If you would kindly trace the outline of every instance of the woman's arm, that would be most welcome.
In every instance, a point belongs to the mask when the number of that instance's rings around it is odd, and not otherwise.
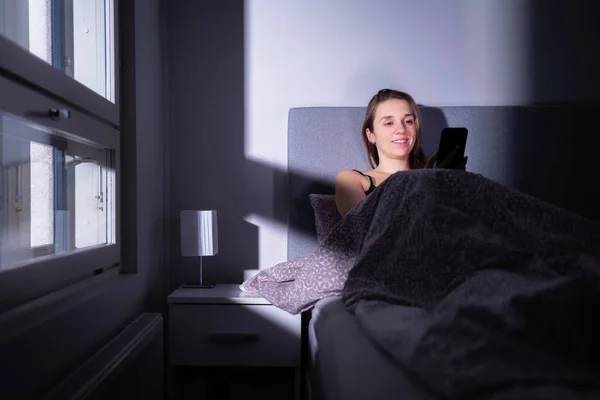
[[[362,200],[365,198],[365,192],[361,180],[361,176],[355,172],[350,170],[344,170],[339,172],[335,180],[335,187],[336,205],[338,210],[342,216],[345,216],[348,211]]]

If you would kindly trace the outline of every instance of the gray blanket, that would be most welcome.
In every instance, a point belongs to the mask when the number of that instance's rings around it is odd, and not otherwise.
[[[546,399],[552,393],[562,399],[600,398],[600,227],[596,224],[474,174],[447,170],[427,170],[394,174],[353,210],[338,228],[364,235],[356,252],[355,264],[349,273],[343,291],[343,299],[348,309],[355,314],[369,337],[418,380],[445,398]]]

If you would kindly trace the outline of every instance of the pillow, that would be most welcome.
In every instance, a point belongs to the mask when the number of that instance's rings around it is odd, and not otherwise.
[[[240,285],[241,291],[262,297],[275,306],[292,314],[297,314],[309,309],[319,300],[327,297],[341,296],[348,274],[361,250],[367,233],[371,225],[371,219],[377,205],[378,197],[373,197],[350,211],[343,219],[335,206],[335,197],[331,195],[309,194],[310,202],[314,209],[316,225],[321,242],[313,253],[304,257],[282,262],[271,267],[260,271]]]
[[[318,243],[321,244],[334,227],[342,218],[337,208],[335,201],[335,195],[317,194],[309,194],[309,199],[315,215],[315,224]]]

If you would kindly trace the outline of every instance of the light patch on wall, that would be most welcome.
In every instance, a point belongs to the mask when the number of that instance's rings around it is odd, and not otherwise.
[[[243,220],[258,227],[258,244],[259,242],[258,263],[259,269],[265,269],[283,261],[287,261],[287,228],[285,224],[263,216],[255,214],[249,214]],[[279,243],[282,243],[282,232],[286,233],[283,241],[283,246]],[[277,247],[272,244],[277,242]]]

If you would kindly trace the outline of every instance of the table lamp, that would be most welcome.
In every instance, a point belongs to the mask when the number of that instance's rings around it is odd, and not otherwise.
[[[216,255],[218,251],[217,210],[183,210],[180,214],[181,244],[181,252],[183,257],[199,256],[199,284],[195,285],[184,285],[185,288],[191,288],[210,289],[214,288],[214,284],[204,284],[202,270],[202,257]]]

